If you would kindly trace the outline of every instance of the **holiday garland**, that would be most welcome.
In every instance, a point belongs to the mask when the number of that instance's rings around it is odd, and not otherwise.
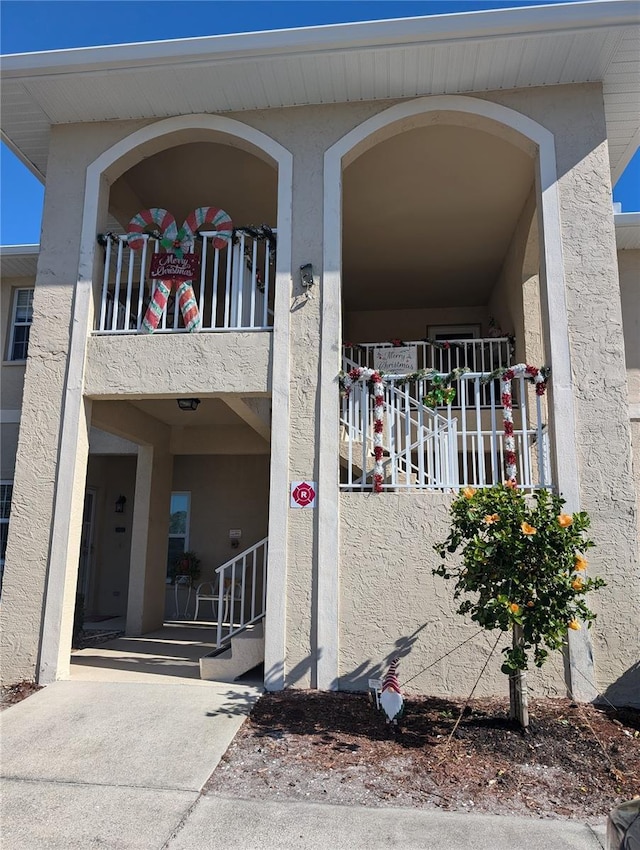
[[[517,460],[515,450],[515,441],[513,423],[511,380],[517,376],[524,376],[534,382],[536,394],[539,396],[543,395],[546,389],[546,383],[549,372],[548,368],[538,369],[537,367],[521,363],[503,370],[500,376],[502,383],[502,396],[505,457],[505,462],[507,482],[512,486],[517,485]]]
[[[515,448],[511,384],[514,377],[524,377],[535,385],[536,395],[541,396],[545,393],[550,372],[550,367],[537,367],[522,363],[509,367],[500,367],[481,378],[481,383],[485,384],[499,378],[502,382],[501,400],[503,408],[503,418],[506,478],[509,485],[515,487],[517,483],[517,460]],[[350,395],[353,385],[359,381],[372,383],[374,396],[374,491],[380,493],[383,489],[383,439],[382,441],[385,373],[370,368],[362,367],[355,367],[346,373],[340,372],[339,383],[346,397]],[[459,367],[445,376],[433,369],[424,369],[393,379],[397,386],[428,379],[434,386],[425,396],[422,402],[428,406],[436,406],[430,402],[450,404],[455,396],[455,390],[449,384],[470,371],[467,367]]]
[[[379,494],[383,489],[383,440],[382,435],[383,429],[384,383],[380,372],[371,368],[356,367],[345,374],[341,374],[340,381],[347,398],[354,383],[360,380],[371,382],[373,386],[374,400],[374,432],[373,441],[375,462],[373,476],[374,491]]]

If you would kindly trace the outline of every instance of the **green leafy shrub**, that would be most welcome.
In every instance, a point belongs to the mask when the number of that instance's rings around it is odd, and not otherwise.
[[[549,651],[561,648],[568,629],[581,629],[581,620],[590,627],[595,615],[586,604],[584,595],[605,585],[601,578],[585,578],[586,551],[595,544],[585,535],[591,521],[585,512],[563,514],[564,499],[545,490],[537,491],[531,499],[507,484],[485,489],[465,488],[451,506],[452,525],[448,538],[434,547],[445,562],[448,555],[461,550],[462,564],[453,567],[444,562],[432,571],[447,580],[455,579],[454,598],[458,599],[467,594],[474,594],[473,598],[464,598],[457,610],[488,630],[509,630],[517,625],[520,638],[513,646],[503,650],[505,657],[501,670],[508,675],[528,668],[531,649],[535,665],[539,667],[547,660]]]

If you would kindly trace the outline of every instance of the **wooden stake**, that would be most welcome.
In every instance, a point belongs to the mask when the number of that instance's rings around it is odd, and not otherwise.
[[[526,675],[526,671],[519,670],[510,675],[509,680],[510,702],[510,717],[517,720],[523,729],[527,729],[529,725],[528,702],[528,692]],[[513,625],[513,648],[521,646],[524,641],[521,625]]]

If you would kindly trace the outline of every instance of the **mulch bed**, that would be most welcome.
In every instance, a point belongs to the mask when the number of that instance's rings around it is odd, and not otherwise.
[[[204,792],[255,798],[300,799],[345,804],[430,807],[452,810],[600,821],[615,804],[640,794],[640,710],[578,705],[566,699],[530,700],[531,727],[525,734],[508,717],[508,700],[474,699],[466,709],[453,738],[449,737],[464,705],[463,701],[423,697],[409,697],[399,731],[392,731],[366,695],[309,691],[287,691],[263,695],[207,784]]]
[[[8,685],[0,687],[0,711],[20,702],[32,694],[41,689],[41,686],[29,681],[23,681],[16,684]]]

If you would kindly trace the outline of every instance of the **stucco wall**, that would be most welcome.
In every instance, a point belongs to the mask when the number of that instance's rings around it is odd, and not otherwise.
[[[640,404],[640,250],[624,250],[617,253],[620,284],[620,294],[622,310],[626,366],[629,389],[629,403],[634,404]]]
[[[197,553],[201,561],[201,581],[211,580],[217,567],[265,537],[268,532],[269,456],[204,456],[192,455],[174,458],[173,491],[188,491],[191,495],[191,510],[189,536],[189,548]],[[230,546],[229,529],[241,529],[242,537],[237,548]],[[167,592],[167,615],[172,617],[175,604],[173,588]],[[202,614],[203,619],[211,616],[211,607],[205,605]],[[188,611],[194,611],[194,599]]]
[[[184,395],[226,392],[265,393],[270,390],[271,332],[257,333],[127,335],[116,337],[91,337],[88,341],[84,391],[87,396],[113,399],[128,395]]]
[[[191,495],[191,516],[189,545],[201,558],[202,580],[209,580],[218,566],[267,535],[268,516],[269,456],[210,456],[193,455],[174,458],[173,491],[189,491]],[[243,530],[240,545],[236,550],[230,546],[229,532],[231,528]]]
[[[401,658],[400,681],[412,680],[405,690],[412,692],[464,697],[468,696],[488,657],[498,634],[482,633],[458,650],[456,646],[480,631],[470,620],[455,613],[452,583],[433,576],[431,571],[441,560],[431,547],[446,538],[449,528],[448,512],[452,496],[432,493],[345,494],[340,495],[341,548],[340,629],[340,688],[348,690],[367,689],[367,678],[383,675],[390,660],[397,655]],[[528,682],[533,693],[564,696],[562,657],[558,655],[541,670],[529,673]],[[499,645],[479,683],[475,695],[508,694],[507,678],[500,672],[501,650],[507,641]],[[428,666],[453,650],[451,654],[426,670]]]
[[[620,302],[617,296],[615,248],[601,88],[595,84],[487,93],[480,95],[528,115],[555,133],[569,312],[582,504],[592,514],[594,536],[601,544],[591,558],[594,570],[606,576],[609,587],[596,600],[600,617],[594,635],[600,689],[624,675],[638,657],[637,590],[640,585],[637,553],[629,543],[637,538],[635,499],[631,478],[628,420],[611,417],[611,411],[626,409],[627,399]],[[14,577],[6,581],[4,645],[15,671],[29,676],[35,665],[52,511],[60,419],[73,286],[76,278],[85,166],[110,145],[140,126],[142,122],[110,122],[102,124],[55,127],[53,133],[35,309],[36,314],[24,395],[30,418],[21,435],[20,485],[16,488],[17,520],[12,526],[9,549],[15,562]],[[270,135],[292,152],[294,159],[292,269],[311,261],[318,276],[322,269],[322,236],[323,158],[325,150],[357,124],[392,105],[392,101],[242,112],[233,117]],[[312,299],[304,299],[295,276],[286,320],[290,337],[289,479],[317,478],[319,336],[321,310],[329,307],[316,286]],[[314,538],[314,511],[291,511],[288,534],[286,641],[288,682],[301,685],[314,684],[317,548],[324,543]],[[130,360],[118,360],[124,371],[137,371],[141,339],[133,337],[121,341],[91,340],[86,392],[104,394],[111,379],[122,392],[129,386],[127,374],[96,379],[95,353],[99,349],[108,363],[110,346],[132,347]],[[341,536],[344,564],[352,555],[349,519],[343,515]],[[359,548],[372,531],[371,521],[363,517]],[[20,589],[28,583],[31,589],[28,605],[20,597]],[[343,658],[345,674],[361,660]],[[342,621],[351,616],[344,599]],[[342,576],[341,593],[350,581]]]
[[[344,319],[343,334],[344,340],[356,343],[387,341],[396,338],[407,340],[421,340],[428,335],[428,329],[434,326],[453,326],[473,324],[481,326],[480,335],[486,336],[489,329],[488,325],[490,313],[485,306],[456,308],[404,309],[397,310],[348,312]]]

